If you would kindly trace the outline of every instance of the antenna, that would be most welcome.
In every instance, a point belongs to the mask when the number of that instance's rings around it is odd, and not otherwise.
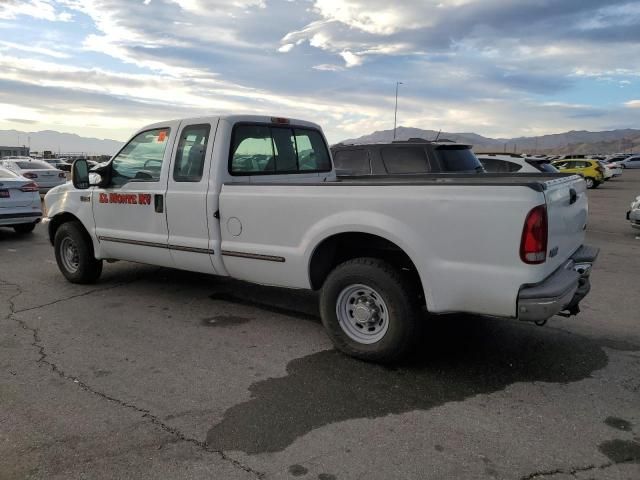
[[[436,142],[438,139],[441,133],[441,128],[438,132],[438,133],[433,141]]]

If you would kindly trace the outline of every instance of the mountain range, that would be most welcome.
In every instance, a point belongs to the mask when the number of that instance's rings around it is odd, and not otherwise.
[[[441,132],[400,126],[396,129],[396,140],[407,140],[411,138],[420,138],[431,140],[438,138],[473,145],[475,152],[504,152],[562,154],[576,153],[581,154],[598,154],[640,150],[640,130],[634,129],[623,129],[597,132],[581,131],[576,131],[532,137],[502,138],[491,138],[472,133],[459,133]],[[355,144],[373,142],[388,142],[394,139],[393,130],[383,130],[357,138],[345,140],[339,143]]]
[[[473,145],[476,152],[516,152],[558,154],[576,153],[581,154],[590,154],[640,151],[640,129],[624,129],[596,132],[576,131],[532,137],[504,138],[491,138],[472,133],[460,133],[442,132],[399,126],[396,132],[396,140],[407,140],[411,138],[422,138],[433,141],[436,137]],[[51,130],[28,132],[13,130],[0,130],[0,145],[9,146],[30,145],[32,151],[41,152],[45,150],[68,153],[74,152],[89,155],[112,155],[122,146],[122,142],[114,140],[83,137],[75,134],[63,133]],[[393,140],[393,130],[383,130],[352,139],[343,140],[341,143],[387,142]]]
[[[122,142],[108,139],[103,139],[83,137],[75,134],[63,133],[51,130],[47,130],[34,132],[28,132],[13,130],[0,130],[0,145],[5,146],[30,146],[32,152],[41,152],[48,150],[56,153],[60,152],[65,153],[81,153],[87,155],[113,155],[122,146]]]

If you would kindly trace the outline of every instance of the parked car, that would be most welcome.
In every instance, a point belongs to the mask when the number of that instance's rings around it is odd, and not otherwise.
[[[597,160],[583,159],[585,160],[559,160],[552,162],[552,165],[558,169],[562,173],[575,173],[583,176],[587,184],[587,188],[596,188],[604,181],[605,175],[604,169]]]
[[[52,188],[66,183],[66,176],[64,172],[41,160],[35,160],[28,157],[6,157],[0,160],[0,165],[14,171],[20,175],[37,183],[41,193],[46,193]]]
[[[577,175],[539,174],[512,176],[445,173],[419,176],[368,176],[338,181],[322,130],[316,124],[299,120],[257,116],[223,116],[169,121],[143,127],[109,162],[90,173],[85,160],[74,162],[71,182],[51,190],[45,197],[48,231],[60,272],[70,283],[94,283],[101,275],[104,259],[119,259],[230,277],[273,286],[320,290],[321,321],[337,348],[350,355],[373,361],[391,361],[408,352],[419,337],[423,306],[431,313],[464,312],[542,322],[559,312],[577,315],[579,302],[589,292],[589,274],[599,249],[583,246],[588,210],[585,182]],[[419,150],[437,150],[435,161],[466,170],[480,166],[469,148],[424,144],[409,152],[401,152],[398,168],[431,162],[432,156],[417,155]]]
[[[605,182],[611,179],[622,175],[622,168],[613,163],[608,163],[602,160],[598,160],[598,161],[604,170]]]
[[[5,227],[11,227],[18,233],[30,233],[42,218],[41,203],[38,184],[29,179],[21,176],[15,172],[0,165],[0,226]]]
[[[615,165],[623,169],[629,168],[630,169],[640,168],[640,155],[633,155],[621,160],[614,162]]]
[[[407,141],[397,141],[382,143],[356,144],[338,144],[331,147],[337,175],[341,177],[352,177],[376,175],[415,175],[439,173],[476,173],[485,171],[469,146],[448,141],[432,142],[424,139],[414,138]]]
[[[61,159],[45,159],[44,161],[52,166],[57,169],[66,172],[70,172],[71,168],[71,163],[70,163],[65,160]]]
[[[542,172],[551,173],[558,173],[558,171],[548,160],[537,157],[528,157],[526,158],[516,154],[477,154],[478,159],[487,173],[538,173]]]
[[[629,221],[632,227],[636,229],[640,229],[640,196],[637,196],[633,202],[631,203],[629,211],[627,211],[626,217]]]

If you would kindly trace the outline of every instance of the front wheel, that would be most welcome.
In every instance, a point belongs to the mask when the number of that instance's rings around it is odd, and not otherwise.
[[[418,336],[419,324],[418,296],[415,288],[401,272],[385,261],[373,258],[357,258],[341,264],[333,270],[324,283],[320,298],[320,310],[323,324],[335,346],[348,355],[365,360],[380,362],[390,362],[398,359],[410,352]]]
[[[90,239],[79,223],[75,222],[68,222],[60,226],[56,232],[54,240],[54,247],[56,260],[60,270],[67,279],[73,283],[87,284],[94,283],[100,277],[102,270],[102,261],[95,259],[92,245]]]
[[[594,186],[595,182],[592,178],[586,177],[588,178],[585,178],[586,185],[588,189],[596,188]]]

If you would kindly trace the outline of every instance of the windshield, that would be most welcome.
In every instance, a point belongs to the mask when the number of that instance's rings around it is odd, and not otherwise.
[[[484,170],[481,164],[471,149],[466,146],[458,146],[454,147],[439,147],[435,149],[435,153],[441,165],[444,172],[460,172],[464,171],[475,172],[483,172]]]

